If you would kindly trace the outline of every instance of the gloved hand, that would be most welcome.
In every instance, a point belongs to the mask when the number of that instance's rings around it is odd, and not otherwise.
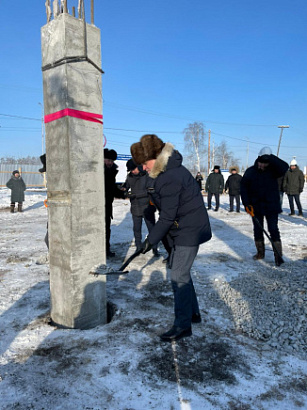
[[[142,254],[144,254],[151,250],[152,249],[152,245],[149,242],[147,237],[144,242],[143,242],[141,246],[142,250]]]

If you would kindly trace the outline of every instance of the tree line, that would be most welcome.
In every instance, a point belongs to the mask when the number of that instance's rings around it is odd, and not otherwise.
[[[239,163],[240,163],[239,159],[235,157],[234,153],[229,148],[226,142],[224,140],[219,144],[214,144],[211,140],[210,155],[208,155],[208,138],[203,122],[195,122],[190,124],[183,130],[185,146],[184,149],[185,153],[184,160],[184,165],[189,169],[192,174],[196,174],[198,171],[209,174],[214,165],[218,165],[223,169],[227,169],[232,166],[236,166],[240,169]],[[210,169],[208,169],[208,163],[210,163]]]
[[[41,163],[40,158],[35,156],[31,156],[15,158],[16,157],[7,156],[5,157],[1,157],[0,159],[0,163],[5,164],[14,164],[33,165],[40,165]]]

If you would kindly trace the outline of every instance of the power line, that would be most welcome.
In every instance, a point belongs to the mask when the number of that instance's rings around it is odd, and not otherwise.
[[[111,102],[104,100],[102,101],[108,105],[112,105],[119,108],[128,110],[157,116],[161,116],[169,118],[180,119],[184,120],[195,121],[195,118],[186,117],[171,115],[173,114],[168,114],[159,112],[132,107]],[[210,120],[206,119],[207,120],[200,120],[201,122],[225,125],[243,126],[264,127],[275,127],[279,125],[277,124],[253,124],[241,123],[223,122]]]

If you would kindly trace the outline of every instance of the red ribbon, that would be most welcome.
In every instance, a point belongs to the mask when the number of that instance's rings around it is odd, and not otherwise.
[[[104,117],[100,114],[91,113],[77,110],[68,108],[59,111],[52,114],[46,115],[44,118],[44,123],[48,123],[67,116],[73,117],[89,121],[103,124],[103,121],[99,120],[103,118]]]

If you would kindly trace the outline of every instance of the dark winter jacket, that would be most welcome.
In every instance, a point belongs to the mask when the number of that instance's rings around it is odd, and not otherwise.
[[[278,178],[277,180],[278,186],[278,188],[280,192],[284,192],[283,187],[283,183],[285,175],[282,175],[284,176]]]
[[[149,175],[153,180],[153,187],[149,191],[151,194],[153,202],[159,211],[159,219],[149,234],[148,239],[152,245],[157,244],[168,233],[172,240],[174,245],[185,246],[196,246],[209,240],[212,235],[208,216],[199,187],[195,179],[187,169],[182,164],[182,156],[170,143],[166,143],[161,153],[157,158],[154,166]]]
[[[118,168],[116,164],[113,164],[111,168],[106,167],[105,165],[104,169],[105,185],[105,201],[106,217],[113,217],[112,206],[115,197],[124,199],[125,195],[123,191],[118,188],[116,184],[116,176],[118,172],[117,168]]]
[[[197,174],[195,178],[198,184],[199,184],[199,188],[202,189],[202,184],[203,178],[201,174]]]
[[[254,165],[246,170],[241,181],[241,197],[244,206],[252,205],[256,214],[266,215],[270,215],[282,212],[280,202],[280,198],[277,179],[283,175],[284,175],[288,168],[288,164],[284,161],[273,155],[270,155],[269,164],[266,170],[264,171],[258,169],[258,160],[255,161]]]
[[[137,216],[143,216],[145,210],[149,205],[149,196],[147,190],[149,175],[144,171],[140,171],[140,173],[136,175],[130,172],[127,177],[124,185],[129,193],[129,197],[131,205],[131,211],[132,215]]]
[[[299,167],[294,168],[296,169],[289,169],[285,175],[283,183],[283,191],[290,195],[297,195],[303,191],[304,185],[304,177],[303,173],[299,168]]]
[[[225,185],[225,190],[229,190],[229,195],[233,196],[238,195],[240,195],[240,185],[242,177],[240,174],[233,174],[228,177],[228,178]]]
[[[224,180],[223,176],[219,170],[219,173],[211,172],[206,181],[205,190],[210,193],[215,194],[222,193],[224,188]]]
[[[25,200],[24,193],[25,189],[26,191],[26,185],[21,176],[20,176],[16,178],[13,174],[10,179],[6,184],[6,185],[10,190],[11,188],[11,202],[17,202],[21,203]]]

